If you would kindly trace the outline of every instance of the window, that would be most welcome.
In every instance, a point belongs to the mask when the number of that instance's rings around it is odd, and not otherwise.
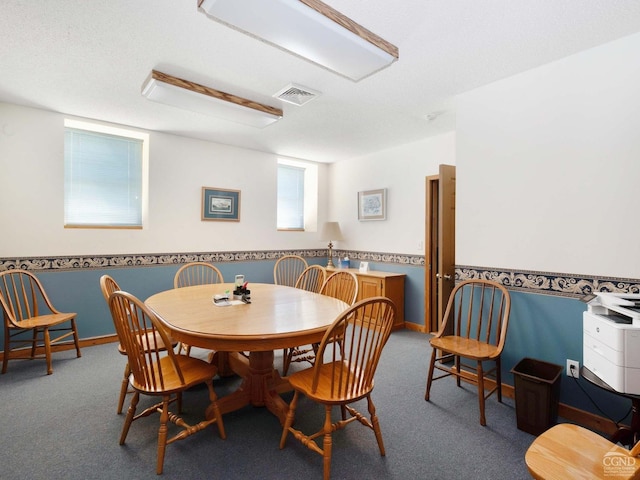
[[[148,135],[121,129],[67,120],[65,124],[65,144],[64,161],[65,165],[64,220],[65,227],[83,227],[142,228],[148,145]]]
[[[317,231],[317,220],[318,170],[317,165],[309,163],[290,160],[278,159],[277,188],[277,230],[312,231]]]
[[[287,165],[278,165],[278,188],[277,229],[295,229],[300,230],[304,229],[304,175],[305,169]]]

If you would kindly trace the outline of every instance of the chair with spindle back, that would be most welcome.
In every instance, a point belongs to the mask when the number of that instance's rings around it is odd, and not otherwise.
[[[47,374],[53,374],[52,361],[52,346],[75,346],[77,357],[81,357],[79,338],[76,323],[76,313],[66,313],[58,311],[53,305],[36,275],[23,269],[14,269],[0,272],[0,305],[3,311],[4,321],[4,351],[2,373],[6,373],[9,359],[22,348],[28,345],[30,352],[28,357],[14,355],[13,358],[42,358],[42,354],[37,354],[38,350],[43,348],[47,366]],[[73,340],[62,341],[69,338]]]
[[[284,255],[277,260],[274,266],[274,284],[294,287],[298,279],[302,273],[308,266],[307,262],[303,257],[296,255]]]
[[[130,381],[134,391],[123,426],[120,438],[120,445],[124,444],[132,422],[155,413],[160,413],[160,424],[158,432],[157,462],[156,473],[161,474],[163,469],[166,446],[204,429],[215,422],[221,438],[226,438],[223,422],[213,385],[213,378],[217,373],[217,367],[202,360],[176,353],[171,349],[161,352],[160,345],[169,345],[171,341],[155,315],[137,297],[122,291],[117,291],[109,296],[110,310],[119,339],[126,352],[131,370]],[[180,414],[182,399],[182,392],[203,383],[207,386],[212,417],[201,421],[194,425],[187,424],[184,419],[169,411],[169,405],[176,401]],[[161,398],[160,402],[136,414],[140,394]],[[179,427],[179,432],[169,438],[168,421]]]
[[[450,376],[455,376],[458,388],[462,378],[477,385],[481,425],[486,425],[485,410],[485,399],[496,391],[499,403],[502,401],[501,382],[501,365],[500,358],[505,344],[510,312],[510,296],[508,290],[502,285],[496,282],[480,279],[473,279],[462,282],[455,286],[449,298],[440,330],[430,339],[432,351],[426,386],[425,400],[430,400],[430,391],[433,381]],[[485,393],[485,376],[495,379],[495,386]],[[493,361],[494,367],[486,371],[483,367],[483,362]],[[446,372],[434,378],[435,369]],[[461,358],[472,360],[472,364],[462,363]]]
[[[105,274],[100,279],[100,285],[102,293],[109,308],[109,297],[115,292],[121,289],[117,282],[109,275]],[[128,361],[126,362],[118,403],[117,412],[119,415],[122,411],[127,393],[132,393],[129,389],[129,379],[131,372]],[[177,342],[169,337],[170,341],[169,347],[163,343],[161,338],[149,339],[151,338],[144,338],[141,343],[149,348],[156,347],[161,351],[177,346]],[[126,351],[123,345],[119,342],[118,348],[119,354],[126,356]],[[148,332],[145,337],[152,333]]]
[[[320,291],[321,294],[331,296],[339,299],[350,305],[354,304],[357,298],[359,289],[358,284],[358,280],[355,274],[347,271],[336,271],[330,275],[325,281]]]
[[[349,305],[353,305],[357,299],[358,291],[358,282],[357,278],[353,273],[345,271],[338,271],[331,274],[324,282],[320,288],[319,293],[325,295],[333,297],[343,301]],[[307,348],[303,347],[297,347],[296,350],[301,352],[299,360],[295,358],[288,360],[289,353],[283,358],[283,373],[285,376],[292,361],[305,361],[313,364],[319,344],[314,344]]]
[[[174,277],[174,288],[178,288],[197,285],[224,283],[224,279],[222,274],[219,269],[212,264],[205,262],[192,262],[186,264],[179,268]]]
[[[294,287],[319,294],[326,277],[326,272],[325,268],[319,265],[311,265],[304,270],[296,282]],[[307,348],[302,347],[286,348],[283,351],[283,375],[287,374],[289,367],[292,362],[308,362],[312,364],[315,357],[315,345]]]
[[[174,288],[181,288],[190,286],[210,284],[224,283],[224,279],[222,274],[218,268],[212,264],[205,262],[190,262],[179,268],[174,277]],[[185,350],[187,355],[190,355],[191,346],[182,343],[179,348]]]
[[[316,361],[312,367],[292,373],[288,378],[294,393],[283,428],[280,444],[280,449],[284,448],[289,433],[311,450],[323,456],[324,479],[328,480],[330,475],[332,448],[332,433],[345,427],[355,420],[374,431],[380,454],[386,455],[378,418],[371,394],[374,387],[374,377],[381,354],[391,332],[395,316],[395,305],[388,298],[374,297],[360,301],[339,315],[325,334],[319,346]],[[304,395],[310,400],[323,405],[325,410],[325,418],[322,428],[315,433],[309,435],[293,427],[300,394]],[[370,419],[353,408],[353,403],[366,398]],[[340,406],[342,418],[334,422],[332,418],[332,410],[333,406]],[[317,444],[315,438],[322,438],[322,446]]]

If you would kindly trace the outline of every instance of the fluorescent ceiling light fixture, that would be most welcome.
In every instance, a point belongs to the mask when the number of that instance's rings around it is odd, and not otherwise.
[[[153,101],[247,125],[262,128],[273,123],[282,118],[283,114],[282,110],[195,83],[154,70],[153,70],[142,87],[142,95]]]
[[[364,28],[334,9],[318,0],[199,0],[199,8],[211,18],[297,55],[354,81],[358,81],[390,65],[398,59],[398,48]]]

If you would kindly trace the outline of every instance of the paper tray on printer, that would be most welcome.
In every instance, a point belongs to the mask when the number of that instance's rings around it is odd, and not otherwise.
[[[640,294],[600,292],[596,292],[599,303],[604,307],[618,313],[631,318],[635,321],[640,322]]]

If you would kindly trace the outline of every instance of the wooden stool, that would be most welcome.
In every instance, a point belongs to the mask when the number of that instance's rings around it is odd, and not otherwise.
[[[539,480],[596,479],[622,480],[640,478],[640,458],[637,458],[640,453],[640,442],[630,451],[585,428],[571,424],[559,424],[546,431],[534,440],[525,455],[525,461],[529,472],[534,478]]]

